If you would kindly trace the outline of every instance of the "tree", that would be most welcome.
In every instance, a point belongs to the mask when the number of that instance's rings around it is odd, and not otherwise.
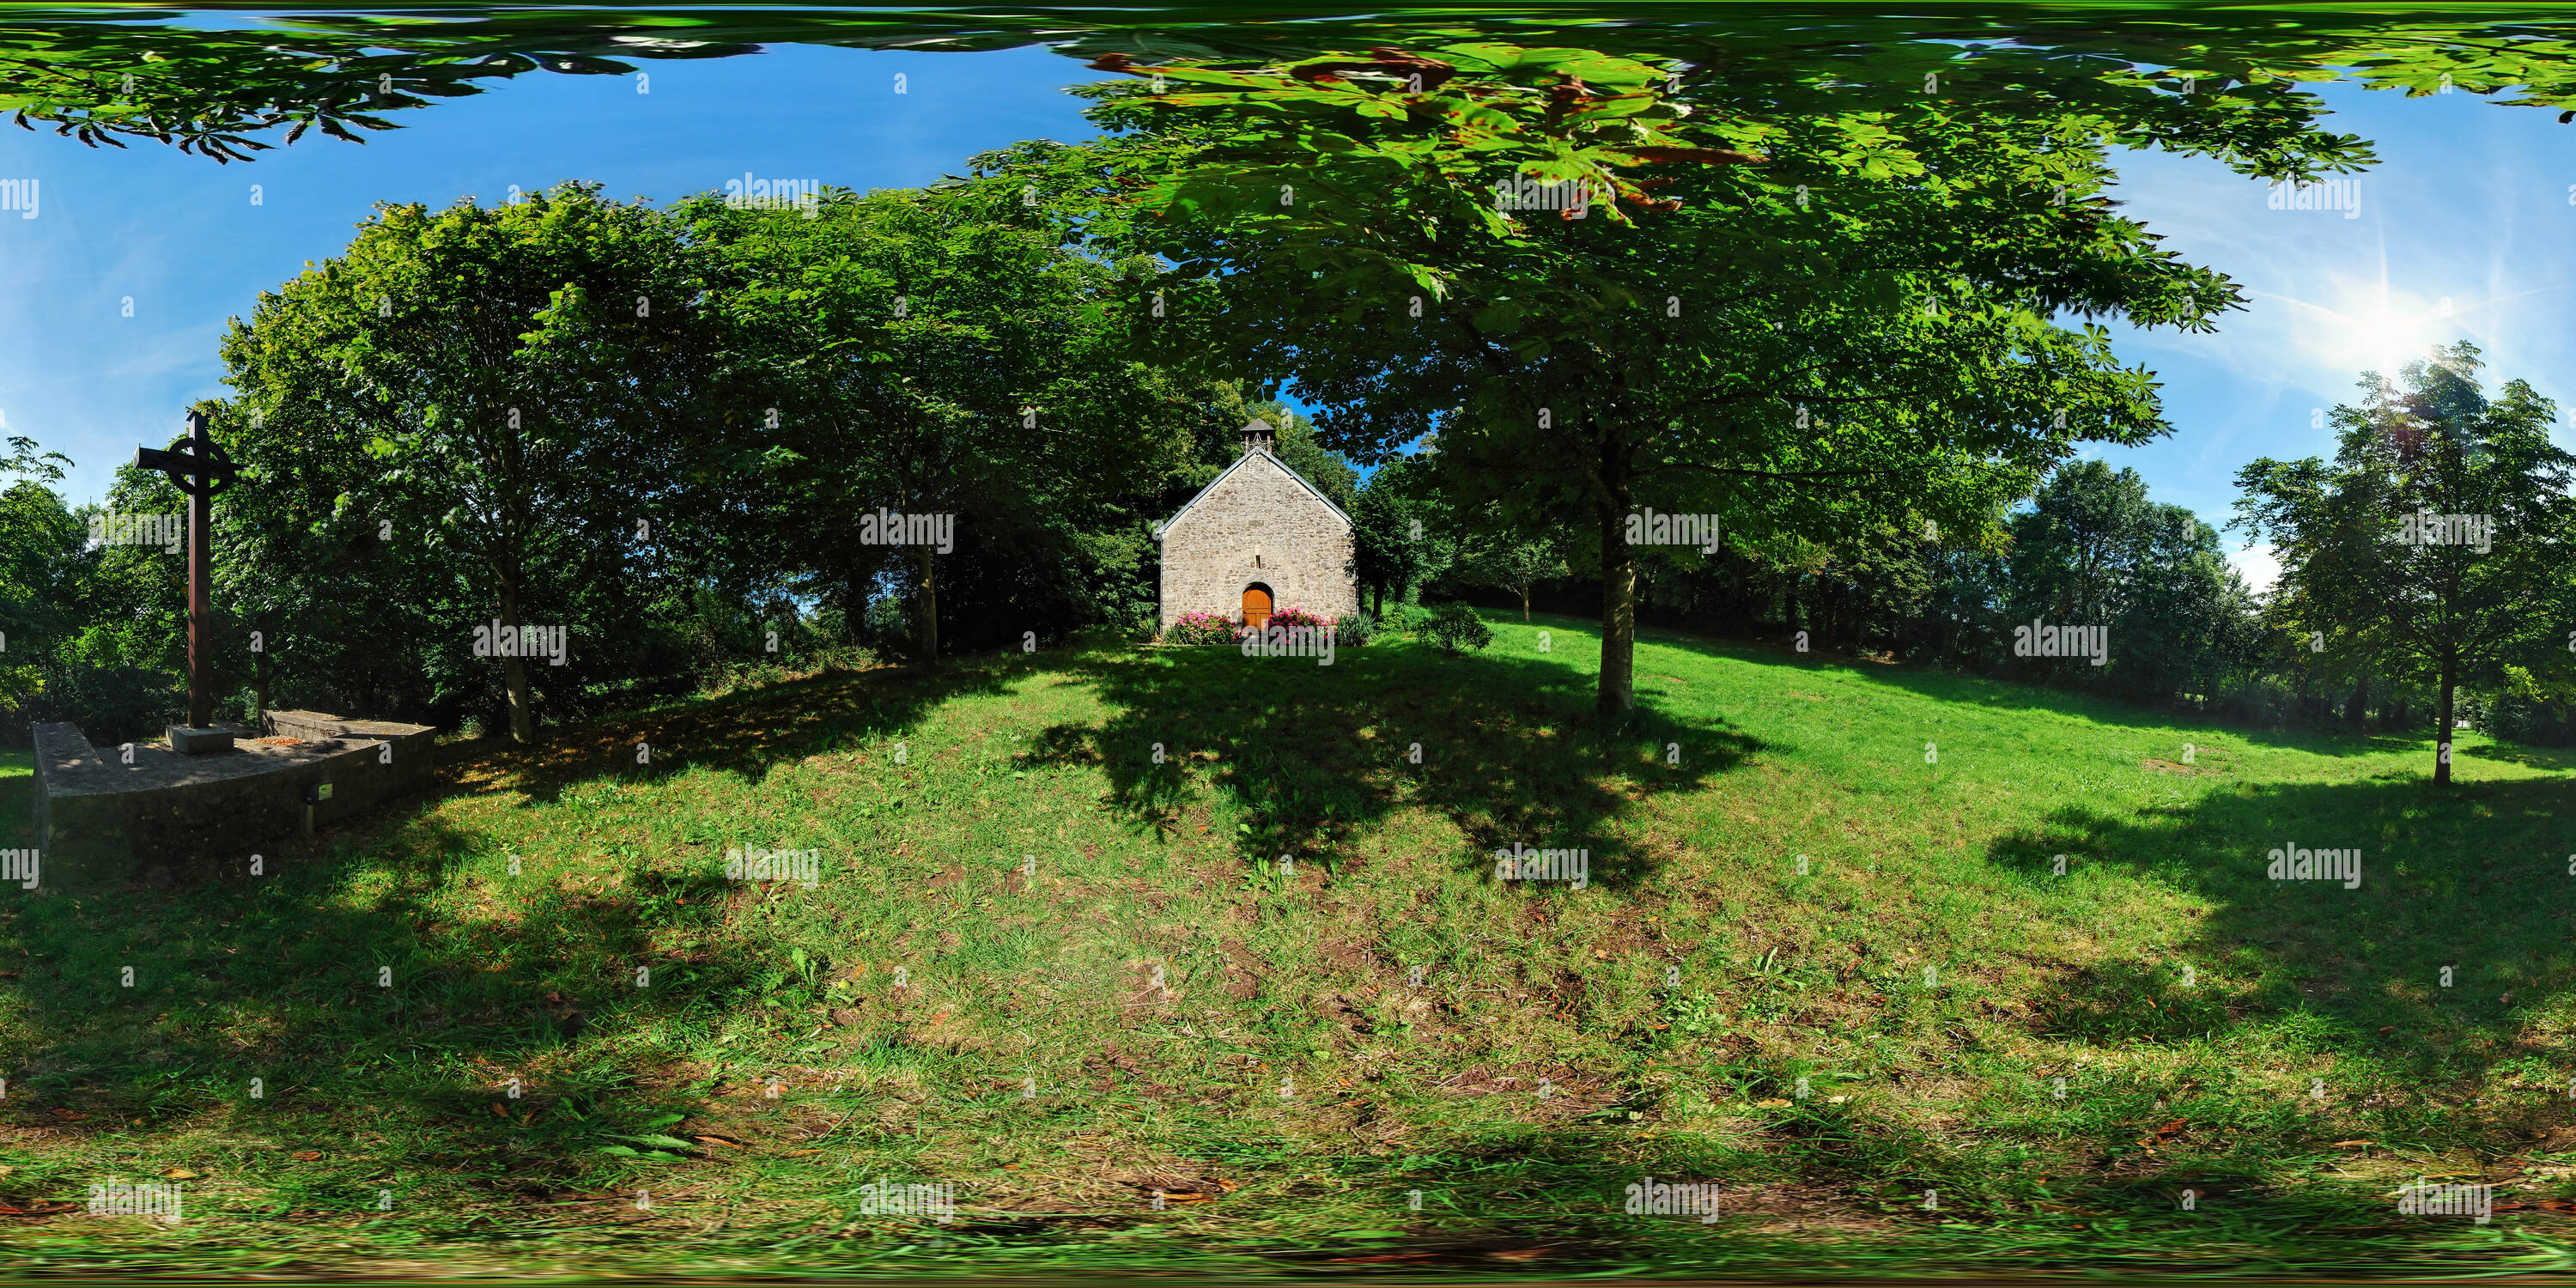
[[[1540,581],[1565,576],[1568,568],[1550,529],[1540,529],[1537,535],[1529,535],[1497,521],[1479,527],[1461,543],[1455,576],[1467,583],[1492,586],[1512,591],[1522,601],[1525,625],[1530,619],[1530,591]]]
[[[1354,572],[1358,585],[1372,594],[1376,614],[1383,616],[1385,599],[1391,592],[1401,605],[1411,588],[1435,574],[1440,563],[1438,529],[1443,526],[1438,509],[1424,499],[1425,477],[1431,467],[1429,456],[1409,456],[1392,459],[1378,466],[1361,488],[1352,515],[1355,530]]]
[[[773,564],[803,568],[811,588],[860,621],[881,585],[910,596],[905,623],[919,662],[934,666],[942,650],[942,565],[976,570],[967,587],[986,617],[1012,611],[1027,628],[1052,632],[1081,597],[1082,566],[1133,568],[1141,556],[1137,491],[1152,493],[1183,464],[1203,393],[1134,362],[1100,318],[1102,300],[1121,270],[1076,250],[1077,231],[1022,183],[991,176],[1043,163],[1058,145],[1030,144],[976,159],[973,175],[929,189],[827,194],[812,211],[742,209],[705,197],[681,208],[709,258],[716,303],[730,334],[729,370],[778,408],[777,424],[754,435],[760,469],[736,479],[762,496]],[[837,530],[857,539],[862,515],[930,516],[945,535],[938,542],[842,540],[818,549],[810,534]],[[1107,529],[1123,539],[1085,543],[1080,533]]]
[[[2221,274],[2180,262],[2100,195],[2114,142],[2213,154],[2245,173],[2302,177],[2366,161],[2358,141],[2313,129],[2314,101],[2277,82],[2213,92],[2122,68],[2003,96],[1972,56],[1916,68],[1917,85],[1806,82],[1799,65],[1624,58],[1586,49],[1463,44],[1275,62],[1095,63],[1179,86],[1165,95],[1106,88],[1094,116],[1125,133],[1099,148],[1112,206],[1126,183],[1144,183],[1128,235],[1173,266],[1150,287],[1169,307],[1129,312],[1147,342],[1220,371],[1290,377],[1337,448],[1372,461],[1437,428],[1448,485],[1518,522],[1535,496],[1581,495],[1597,541],[1604,591],[1600,718],[1617,724],[1631,703],[1636,565],[1623,533],[1634,506],[1721,513],[1730,529],[1832,540],[1875,524],[1933,525],[1975,545],[2000,540],[1992,517],[2084,439],[2135,444],[2162,428],[2149,374],[2120,368],[2101,328],[2054,325],[2067,312],[2202,330],[2239,295]]]
[[[2216,531],[2181,507],[2152,502],[2137,472],[2087,460],[2066,463],[2008,524],[2012,538],[2001,633],[2039,617],[2070,625],[2099,625],[2107,630],[2108,658],[2103,667],[2057,667],[2054,674],[2073,683],[2147,700],[2166,701],[2222,671],[2244,643],[2242,625],[2253,613],[2251,598],[2218,549]],[[2027,664],[2002,669],[2028,673]]]
[[[400,34],[368,21],[334,31],[331,23],[160,26],[148,23],[99,23],[76,18],[60,25],[12,23],[0,28],[0,91],[22,128],[41,121],[89,146],[125,147],[124,139],[152,139],[225,164],[273,147],[251,136],[283,129],[289,145],[313,129],[344,142],[364,142],[349,126],[372,132],[398,128],[381,114],[482,92],[476,81],[544,70],[580,75],[632,75],[636,69],[623,59],[706,58],[758,51],[756,45],[719,43],[713,36],[686,42],[624,39],[605,31],[569,33],[546,23],[408,23]]]
[[[0,453],[0,475],[23,476],[0,492],[0,708],[22,708],[37,689],[43,673],[41,642],[59,643],[66,631],[76,593],[73,566],[82,541],[79,526],[50,485],[59,483],[70,460],[58,452],[39,452],[37,442],[23,435],[5,439],[6,453]],[[12,741],[22,731],[10,730]]]
[[[681,506],[677,492],[750,410],[717,398],[706,360],[720,340],[692,310],[694,260],[674,223],[647,206],[601,201],[595,185],[566,185],[525,202],[495,207],[380,206],[346,253],[262,296],[250,323],[234,322],[222,344],[236,398],[218,422],[248,469],[245,483],[220,501],[260,515],[229,578],[310,579],[317,545],[398,566],[383,579],[433,594],[435,638],[406,640],[425,666],[463,654],[474,624],[493,614],[503,626],[582,623],[582,651],[609,654],[627,640],[657,572],[653,523]],[[531,664],[516,652],[497,657],[512,737],[535,740]]]
[[[2339,428],[2335,461],[2258,459],[2239,470],[2239,525],[2275,544],[2282,595],[2300,605],[2291,626],[2353,653],[2373,672],[2429,684],[2435,689],[2437,732],[2434,784],[2448,786],[2456,691],[2462,684],[2501,685],[2511,665],[2564,678],[2560,613],[2576,575],[2576,459],[2549,441],[2556,408],[2522,380],[2507,381],[2493,400],[2481,389],[2479,349],[2462,341],[2403,367],[2400,386],[2365,372],[2360,402],[2336,407],[2332,420]]]
[[[1222,5],[1185,8],[973,10],[694,10],[680,34],[663,19],[613,15],[573,24],[551,9],[412,15],[393,25],[372,14],[299,13],[291,23],[212,24],[195,15],[153,21],[146,13],[67,10],[17,13],[0,31],[0,82],[20,121],[44,122],[91,145],[145,137],[225,160],[244,156],[244,134],[285,128],[290,141],[312,127],[347,141],[396,123],[374,114],[480,92],[476,80],[535,72],[633,76],[632,59],[704,59],[755,53],[776,44],[970,51],[1043,46],[1077,58],[1178,47],[1226,57],[1294,58],[1409,39],[1455,40],[1472,31],[1540,47],[1598,39],[1600,17],[1580,9],[1443,9],[1411,26],[1380,11],[1302,12],[1295,23],[1250,22]],[[2101,81],[2145,67],[2195,74],[2205,83],[2251,76],[2302,82],[2344,80],[2407,92],[2517,93],[2516,103],[2576,108],[2576,42],[2543,16],[2521,12],[2448,21],[2414,14],[2398,30],[2374,10],[2202,10],[2180,25],[2160,13],[2016,6],[1815,14],[1747,6],[1622,20],[1618,39],[1631,52],[1777,68],[1786,87],[1905,81],[1965,61],[2001,72],[1970,88],[1992,98]]]

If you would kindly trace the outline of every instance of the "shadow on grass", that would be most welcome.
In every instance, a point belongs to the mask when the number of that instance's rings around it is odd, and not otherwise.
[[[2576,748],[2560,748],[2525,746],[2514,744],[2497,743],[2458,748],[2457,756],[2509,763],[2544,771],[2567,772],[2576,771]]]
[[[835,672],[692,705],[618,718],[575,729],[550,731],[546,741],[524,751],[493,740],[459,747],[443,767],[450,776],[449,794],[514,790],[527,794],[530,804],[556,804],[573,787],[602,780],[654,781],[696,766],[714,767],[753,785],[765,780],[772,765],[852,744],[881,740],[913,726],[930,710],[955,697],[1003,692],[1007,676],[1025,673],[1038,663],[1003,654],[995,660],[924,673],[915,667],[873,669],[864,673]]]
[[[2110,865],[2204,899],[2213,909],[2178,940],[2170,960],[2098,965],[2062,978],[2032,1001],[2051,1031],[2070,1039],[2103,1043],[2224,1038],[2268,1028],[2272,1040],[2368,1061],[2425,1089],[2473,1086],[2490,1065],[2531,1052],[2522,1028],[2576,985],[2576,964],[2565,951],[2570,924],[2567,826],[2576,813],[2576,793],[2564,779],[2468,783],[2438,793],[2419,777],[2351,783],[2248,787],[2120,816],[2077,805],[2056,809],[2042,827],[1997,840],[1988,856],[2046,891],[2059,853],[2076,865]],[[2360,881],[2271,879],[2269,853],[2293,848],[2360,850]]]
[[[1484,652],[1450,656],[1416,642],[1384,641],[1340,652],[1329,668],[1308,659],[1250,658],[1228,647],[1168,648],[1079,659],[1070,669],[1095,684],[1114,713],[1104,725],[1059,725],[1042,731],[1023,763],[1096,765],[1110,778],[1112,805],[1139,826],[1168,837],[1201,785],[1232,801],[1247,819],[1233,843],[1247,861],[1289,854],[1347,862],[1355,836],[1409,801],[1438,810],[1471,839],[1461,868],[1492,873],[1497,849],[1589,849],[1589,881],[1617,889],[1642,881],[1661,857],[1620,841],[1612,825],[1629,806],[1655,792],[1697,790],[1762,748],[1760,741],[1715,721],[1685,721],[1641,707],[1627,730],[1607,738],[1593,731],[1591,677],[1557,661]]]
[[[344,831],[262,846],[262,870],[180,887],[58,892],[16,903],[0,922],[27,958],[2,981],[16,1002],[1,1123],[44,1132],[104,1136],[188,1120],[318,1149],[330,1160],[315,1170],[352,1177],[436,1165],[472,1186],[517,1199],[551,1198],[649,1156],[681,1117],[701,1108],[699,1089],[636,1082],[634,1057],[580,1044],[585,1033],[720,1019],[760,1005],[795,974],[787,964],[737,947],[670,947],[723,941],[726,915],[759,892],[709,875],[671,875],[612,845],[606,858],[635,867],[627,884],[602,890],[570,882],[489,887],[465,877],[466,894],[488,896],[481,913],[458,922],[435,905],[469,859],[489,855],[491,840],[450,826],[436,814],[443,800],[515,789],[536,802],[578,802],[593,784],[647,781],[705,764],[758,784],[778,761],[899,734],[948,697],[999,690],[1027,665],[1014,660],[924,675],[907,670],[827,675],[695,706],[565,731],[526,751],[485,743],[445,747],[434,787]],[[283,1183],[328,1211],[372,1209],[374,1186]],[[348,1113],[361,1105],[386,1137],[413,1134],[407,1145],[353,1142]],[[0,833],[25,819],[25,801],[0,806]]]

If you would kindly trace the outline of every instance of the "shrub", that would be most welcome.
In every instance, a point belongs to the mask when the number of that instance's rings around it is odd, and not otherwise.
[[[1430,612],[1418,604],[1399,602],[1387,607],[1376,620],[1377,630],[1392,632],[1417,632],[1429,621]]]
[[[1493,637],[1490,628],[1477,616],[1472,608],[1462,601],[1450,601],[1437,606],[1431,611],[1429,620],[1421,632],[1445,651],[1453,655],[1461,654],[1468,648],[1483,649],[1491,643]]]
[[[2537,746],[2565,746],[2576,742],[2576,717],[2567,707],[2534,699],[2526,694],[2505,692],[2479,708],[2471,717],[2482,732],[2503,740]]]
[[[1310,611],[1292,606],[1275,610],[1268,619],[1267,625],[1290,631],[1305,629],[1318,633],[1333,625]]]
[[[1336,647],[1363,647],[1376,635],[1378,629],[1374,620],[1365,614],[1352,614],[1335,620],[1333,626]]]
[[[16,710],[5,713],[10,723],[23,729],[28,724],[58,721],[73,721],[96,746],[156,737],[168,724],[185,718],[185,688],[179,676],[122,663],[98,664],[82,658],[56,665],[46,687],[32,694]]]
[[[1182,615],[1163,632],[1161,642],[1168,645],[1190,646],[1195,645],[1224,645],[1236,643],[1240,627],[1220,615],[1204,612],[1190,612]]]

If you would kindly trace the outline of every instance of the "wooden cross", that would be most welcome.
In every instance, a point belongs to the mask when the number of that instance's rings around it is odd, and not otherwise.
[[[212,497],[233,485],[240,468],[210,436],[204,416],[192,411],[187,415],[188,431],[165,450],[138,448],[132,463],[139,469],[163,472],[190,500],[188,547],[189,573],[188,622],[189,687],[189,727],[210,728],[212,712],[209,543]]]

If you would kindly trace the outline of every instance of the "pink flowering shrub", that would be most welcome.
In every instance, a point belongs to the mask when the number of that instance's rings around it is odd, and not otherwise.
[[[1190,612],[1182,615],[1162,633],[1161,642],[1171,645],[1230,645],[1236,642],[1241,628],[1237,624],[1218,614],[1203,612]]]
[[[1304,629],[1316,632],[1333,631],[1337,647],[1357,647],[1365,644],[1374,632],[1370,621],[1362,614],[1327,620],[1308,610],[1292,606],[1272,611],[1264,626],[1289,631]],[[1167,645],[1230,645],[1239,643],[1246,629],[1245,625],[1214,613],[1192,612],[1183,614],[1161,633],[1160,642]]]
[[[1315,632],[1311,638],[1320,640],[1322,633],[1328,630],[1332,632],[1336,647],[1358,647],[1364,645],[1372,632],[1367,619],[1362,615],[1354,614],[1328,620],[1308,610],[1292,606],[1272,612],[1265,624],[1265,629],[1273,627],[1289,632],[1304,630]]]
[[[1267,626],[1293,631],[1303,628],[1313,631],[1320,637],[1320,632],[1334,624],[1304,609],[1292,606],[1275,610],[1268,618]]]

